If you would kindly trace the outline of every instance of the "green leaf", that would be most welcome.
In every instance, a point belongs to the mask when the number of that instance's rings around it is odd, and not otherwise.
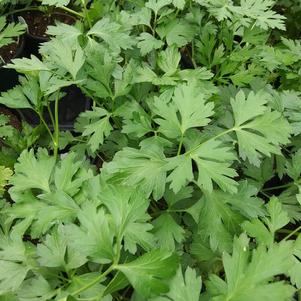
[[[69,223],[75,219],[79,210],[78,206],[73,199],[62,191],[57,191],[55,192],[39,195],[39,200],[30,194],[12,194],[12,197],[18,202],[12,208],[7,209],[7,213],[14,218],[22,218],[27,219],[32,224],[30,233],[34,237],[38,237],[42,234],[44,234],[52,227],[60,222]]]
[[[85,63],[85,57],[84,52],[78,43],[72,49],[71,45],[64,41],[57,39],[53,39],[49,42],[49,52],[47,47],[41,54],[48,54],[53,62],[60,68],[64,69],[71,74],[73,79],[75,80],[79,71]]]
[[[4,189],[13,174],[12,170],[9,168],[4,167],[6,166],[0,166],[0,195],[4,193]]]
[[[161,250],[153,250],[146,254],[145,254],[133,261],[128,263],[117,265],[116,269],[121,271],[128,279],[138,293],[145,297],[149,297],[165,293],[169,291],[168,285],[165,281],[172,277],[175,273],[178,265],[178,261],[177,256],[165,250]]]
[[[199,174],[198,175],[198,182],[199,186],[210,193],[213,189],[213,182],[217,183],[217,184],[222,190],[227,191],[234,193],[237,191],[237,183],[231,178],[237,176],[236,171],[230,167],[232,162],[236,159],[234,155],[231,151],[230,147],[223,146],[222,141],[209,140],[203,143],[198,147],[189,151],[189,157],[195,161],[198,167]]]
[[[164,43],[162,41],[158,40],[150,34],[148,33],[142,32],[144,33],[141,33],[138,39],[139,39],[139,43],[138,41],[137,45],[141,52],[142,57],[143,56],[149,53],[153,50],[155,49],[159,49],[162,47]]]
[[[252,92],[246,97],[242,90],[236,95],[235,99],[231,98],[231,104],[233,111],[235,122],[234,128],[238,141],[240,158],[247,159],[254,165],[258,166],[260,162],[261,154],[268,156],[272,153],[276,154],[280,154],[280,145],[288,143],[291,129],[287,121],[283,118],[279,112],[275,111],[270,112],[265,104],[270,100],[270,96],[265,92],[261,91],[256,94]]]
[[[40,101],[40,93],[41,93],[40,89],[39,84],[35,78],[31,77],[20,77],[19,80],[21,85],[18,85],[11,89],[5,92],[1,93],[0,102],[1,103],[10,108],[29,108],[31,109],[38,106],[38,104]]]
[[[273,233],[273,234],[278,230],[282,228],[289,223],[290,220],[286,211],[282,208],[281,204],[277,198],[276,197],[272,197],[267,205],[267,210],[270,218],[266,218],[265,221],[271,233]]]
[[[86,262],[86,258],[80,254],[77,250],[71,248],[68,244],[68,238],[66,235],[64,227],[61,224],[51,235],[47,235],[45,240],[43,244],[38,244],[37,249],[38,260],[41,266],[50,267],[59,267],[63,268],[68,271],[72,269],[80,267],[82,265]]]
[[[169,138],[183,137],[188,129],[195,127],[201,127],[207,125],[210,121],[209,117],[210,117],[214,114],[213,109],[213,103],[206,103],[207,101],[206,97],[194,85],[188,84],[184,84],[176,87],[171,102],[169,103],[162,97],[154,99],[154,112],[161,118],[155,118],[154,121],[160,125],[159,131]],[[180,119],[178,116],[179,113]]]
[[[46,65],[35,56],[33,55],[31,55],[30,59],[28,58],[18,58],[11,60],[11,63],[6,65],[5,67],[8,68],[15,69],[19,72],[24,73],[33,72],[44,71],[48,71],[49,69]]]
[[[190,24],[186,21],[183,19],[175,19],[171,21],[170,21],[166,24],[165,24],[158,26],[157,30],[156,30],[159,35],[161,39],[166,39],[166,41],[169,46],[176,45],[177,47],[181,47],[189,43],[193,38],[196,32],[196,31],[192,24]]]
[[[171,251],[175,251],[175,242],[180,243],[184,240],[184,236],[185,232],[183,228],[179,225],[178,224],[169,213],[163,213],[157,218],[153,221],[154,228],[153,231],[155,236],[158,240],[159,246],[163,248]]]
[[[172,2],[175,7],[181,10],[183,10],[185,5],[185,2],[187,1],[183,0],[173,0]]]
[[[93,111],[88,111],[81,113],[77,121],[83,128],[82,136],[88,136],[88,144],[90,148],[93,153],[99,149],[100,145],[102,145],[104,141],[104,138],[109,136],[109,135],[113,129],[111,125],[110,120],[111,114],[103,108],[94,108]]]
[[[258,242],[268,245],[273,244],[276,231],[282,228],[289,223],[290,219],[286,211],[282,207],[281,203],[276,197],[272,197],[267,205],[267,211],[269,216],[263,217],[263,222],[258,219],[252,219],[254,220],[244,222],[243,227],[245,229],[249,236],[256,238]]]
[[[179,268],[176,275],[170,282],[170,291],[166,294],[167,300],[178,301],[188,300],[193,301],[199,301],[202,284],[201,277],[197,277],[194,269],[187,267],[185,273],[182,273],[182,269]],[[157,299],[151,300],[154,301],[161,301],[160,297]]]
[[[156,16],[158,14],[159,10],[165,6],[169,5],[172,1],[173,0],[150,0],[145,3],[145,5],[146,7],[152,9]]]
[[[297,181],[299,179],[301,172],[301,152],[299,149],[297,152],[292,155],[291,160],[286,160],[286,173],[295,181]]]
[[[143,147],[139,150],[127,147],[117,153],[114,158],[113,161],[106,165],[106,169],[109,173],[114,175],[114,180],[119,181],[128,186],[139,186],[148,196],[153,192],[153,197],[157,200],[163,196],[165,190],[166,172],[164,168],[166,163],[164,153],[163,155],[162,147],[154,144],[149,147]]]
[[[110,20],[109,18],[105,17],[100,20],[88,31],[87,35],[92,36],[96,36],[100,38],[105,41],[113,51],[120,52],[120,49],[131,49],[136,42],[134,37],[130,36],[128,31],[123,29],[121,25],[115,22]]]
[[[17,295],[20,300],[35,300],[39,299],[41,301],[46,301],[50,299],[55,295],[55,291],[53,290],[52,289],[50,285],[43,277],[39,275],[40,276],[33,277],[25,280],[20,288],[17,292]]]
[[[66,236],[68,237],[69,243],[72,248],[88,258],[90,261],[104,264],[112,261],[113,257],[113,243],[114,235],[109,222],[109,217],[103,209],[98,209],[90,203],[86,203],[82,210],[78,212],[78,218],[80,225],[71,224],[65,226]]]
[[[86,172],[80,167],[85,163],[81,160],[78,160],[76,153],[70,152],[66,157],[61,160],[59,166],[56,166],[54,173],[54,182],[57,189],[63,191],[68,194],[72,196],[76,195],[79,191],[84,182],[88,179],[92,177],[92,172]]]
[[[150,217],[147,213],[147,209],[149,205],[149,202],[142,193],[134,191],[130,188],[121,186],[109,186],[101,192],[101,197],[102,201],[109,211],[112,216],[115,228],[116,236],[120,236],[124,241],[124,249],[135,255],[137,251],[137,245],[139,245],[146,250],[150,250],[154,243],[154,239],[152,235],[149,231],[154,227],[149,223]]]
[[[18,159],[18,161],[15,165],[15,175],[11,178],[10,183],[13,187],[9,191],[16,192],[21,192],[30,189],[35,188],[40,189],[45,192],[50,192],[49,180],[52,173],[53,168],[55,164],[55,157],[50,157],[45,149],[39,149],[35,156],[33,149],[29,150],[31,151],[24,150]]]
[[[70,0],[42,0],[42,4],[45,5],[60,7],[67,6],[69,4]]]
[[[248,240],[245,235],[241,235],[240,238],[236,238],[234,242],[232,256],[224,252],[223,261],[225,272],[226,282],[217,276],[212,275],[208,284],[208,288],[212,298],[215,300],[227,300],[231,301],[238,300],[242,301],[261,300],[284,300],[290,300],[295,291],[294,287],[282,281],[275,280],[270,283],[271,279],[278,275],[288,274],[289,269],[294,265],[291,259],[293,251],[293,244],[289,241],[282,241],[281,243],[272,245],[269,249],[262,245],[250,252],[248,244]]]
[[[26,25],[22,23],[15,23],[11,22],[7,24],[6,17],[2,16],[0,18],[0,48],[4,46],[8,45],[14,42],[14,38],[18,37],[24,33],[26,29]]]
[[[274,4],[274,1],[268,0],[245,0],[241,2],[240,7],[234,6],[231,7],[232,11],[233,11],[239,15],[243,16],[243,21],[241,22],[249,25],[254,20],[254,25],[259,27],[265,30],[270,29],[277,28],[281,30],[285,30],[285,26],[284,21],[285,17],[273,11],[272,8]]]
[[[160,52],[159,54],[158,61],[158,65],[161,70],[165,72],[165,75],[170,76],[174,74],[177,71],[179,63],[181,59],[181,55],[176,47],[169,47],[165,50]]]
[[[50,35],[54,36],[61,40],[63,40],[71,44],[73,48],[77,42],[78,37],[82,35],[82,33],[80,29],[74,26],[63,23],[57,23],[55,26],[51,25],[47,27],[47,34]]]
[[[299,135],[301,132],[301,121],[300,106],[301,106],[300,102],[301,96],[299,92],[295,91],[283,91],[280,95],[285,109],[284,113],[290,122],[293,132],[294,135]]]
[[[184,155],[174,157],[170,158],[167,159],[168,162],[166,166],[166,170],[172,170],[172,171],[168,176],[167,178],[167,182],[171,182],[170,184],[170,188],[176,193],[178,193],[181,189],[183,187],[188,183],[192,181],[194,178],[191,160]]]
[[[26,266],[21,263],[17,263],[9,261],[0,260],[0,294],[6,293],[9,292],[13,292],[20,287],[30,269],[30,268]]]
[[[240,233],[240,225],[244,219],[243,216],[233,209],[225,198],[223,192],[217,190],[210,193],[205,194],[198,202],[200,202],[198,226],[198,234],[202,237],[209,240],[210,246],[213,251],[218,250],[222,252],[226,250],[230,252],[232,247],[234,235]]]

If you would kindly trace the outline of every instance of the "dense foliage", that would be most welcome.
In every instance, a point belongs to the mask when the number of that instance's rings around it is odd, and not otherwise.
[[[12,109],[32,109],[40,117],[40,124],[34,128],[23,121],[21,129],[13,127],[7,115],[0,115],[0,193],[2,197],[0,221],[0,299],[12,301],[68,300],[91,301],[129,300],[134,301],[269,301],[301,300],[301,237],[298,233],[301,229],[301,51],[300,31],[296,18],[301,10],[300,1],[246,0],[162,0],[88,1],[42,0],[39,9],[49,10],[53,5],[78,17],[75,26],[59,23],[47,29],[51,39],[40,46],[40,57],[18,58],[6,66],[20,72],[19,85],[1,94],[0,103]],[[72,132],[60,130],[58,105],[66,87],[76,85],[91,101],[91,109],[79,114]],[[3,6],[9,13],[19,9],[2,1]],[[48,125],[43,116],[45,110],[49,111],[52,124]],[[14,30],[24,30],[23,25],[16,23]],[[0,17],[4,31],[11,30]]]

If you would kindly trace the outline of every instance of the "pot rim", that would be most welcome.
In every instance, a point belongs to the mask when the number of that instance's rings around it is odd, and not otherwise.
[[[50,40],[51,39],[50,36],[44,37],[32,34],[32,32],[31,34],[28,28],[25,34],[29,37],[33,39],[37,40],[41,42],[46,42]],[[74,20],[76,22],[78,19],[74,16],[65,12],[57,11],[53,11],[55,12],[51,13],[51,16],[60,15],[67,16]],[[42,14],[46,15],[43,11],[37,10],[29,10],[25,12],[37,12],[37,11],[41,13]]]
[[[4,63],[1,63],[0,61],[0,68],[3,68],[4,67],[11,62],[11,59],[12,60],[21,56],[22,51],[23,52],[25,45],[25,33],[20,36],[19,37],[18,46],[15,53],[13,57],[8,61]]]

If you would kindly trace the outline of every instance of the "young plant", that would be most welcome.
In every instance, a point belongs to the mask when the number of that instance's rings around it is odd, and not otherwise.
[[[47,29],[51,39],[40,47],[41,60],[35,57],[14,60],[6,67],[15,69],[23,74],[18,87],[1,94],[0,103],[13,108],[31,108],[39,114],[42,128],[47,130],[52,140],[51,147],[40,139],[21,153],[11,175],[4,179],[2,186],[8,188],[2,208],[0,249],[0,296],[10,300],[68,300],[197,301],[301,300],[301,256],[300,221],[301,161],[300,142],[301,126],[300,85],[301,41],[288,39],[285,32],[285,18],[273,9],[277,2],[268,0],[216,1],[164,0],[110,2],[107,15],[87,26],[57,24]],[[57,124],[61,91],[69,85],[76,85],[94,104],[79,116],[72,132],[60,132]],[[55,101],[55,112],[52,117],[53,130],[46,125],[42,111]],[[101,8],[94,1],[87,9]]]

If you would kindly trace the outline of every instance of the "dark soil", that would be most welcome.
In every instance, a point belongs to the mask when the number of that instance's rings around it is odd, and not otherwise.
[[[76,19],[73,17],[69,15],[62,13],[54,13],[50,15],[48,15],[40,11],[28,11],[21,14],[21,18],[22,16],[26,22],[28,26],[28,30],[29,34],[36,37],[43,38],[47,40],[50,37],[46,34],[47,28],[50,25],[55,25],[55,22],[58,21],[65,24],[71,25],[75,23]]]
[[[73,85],[62,90],[67,94],[59,101],[59,123],[62,130],[65,126],[72,129],[74,121],[78,116],[82,112],[89,108],[89,103],[85,95],[84,96],[80,89]],[[33,126],[38,125],[40,121],[38,116],[33,110],[27,109],[20,110],[21,114],[26,121]],[[50,115],[49,114],[47,108],[44,108],[44,117],[47,124],[52,127]],[[53,114],[54,114],[54,102],[51,102],[50,107]]]
[[[17,51],[18,51],[19,44],[18,42],[14,42],[10,44],[0,48],[0,55],[1,59],[0,62],[0,66],[1,66],[7,63],[16,56]]]
[[[0,107],[0,114],[1,114],[5,115],[9,117],[9,124],[13,127],[18,130],[21,130],[21,123],[18,117],[14,114],[8,109],[3,107]]]

